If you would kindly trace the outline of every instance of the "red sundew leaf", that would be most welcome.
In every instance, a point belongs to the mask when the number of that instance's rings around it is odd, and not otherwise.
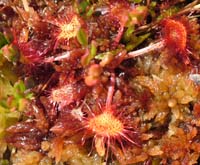
[[[44,40],[51,39],[52,35],[51,37],[51,32],[53,28],[54,27],[50,26],[47,22],[39,21],[41,20],[37,21],[36,21],[31,24],[33,24],[32,26],[34,33],[34,34],[37,38],[38,39]]]
[[[186,49],[187,37],[187,32],[186,27],[180,22],[175,20],[169,19],[167,19],[163,21],[163,25],[164,25],[162,30],[163,32],[163,37],[165,41],[167,47],[173,51],[177,52],[182,51],[184,51]]]
[[[54,25],[51,36],[55,42],[54,49],[61,48],[67,50],[71,50],[71,49],[76,47],[79,48],[83,43],[83,45],[87,44],[87,28],[86,24],[82,18],[71,8],[69,6],[68,10],[65,10],[61,13],[57,15],[57,18],[53,17],[46,18],[46,20],[44,20],[52,25]],[[81,42],[79,43],[80,40],[76,39],[79,34],[79,39],[80,39],[80,34],[81,36]]]
[[[39,63],[43,62],[45,55],[53,49],[53,42],[51,40],[41,41],[37,40],[34,40],[30,41],[26,43],[18,43],[18,47],[20,51],[22,54],[22,55],[25,59],[25,63]]]
[[[56,88],[53,89],[49,98],[51,102],[56,103],[58,103],[58,105],[60,108],[68,105],[76,101],[76,102],[85,96],[86,92],[88,91],[87,88],[84,83],[77,83],[73,84],[61,84]]]
[[[110,16],[116,18],[119,22],[120,25],[117,36],[116,35],[115,42],[117,42],[117,44],[120,40],[122,36],[126,22],[128,21],[128,16],[129,10],[128,12],[129,6],[125,3],[121,3],[115,2],[117,3],[113,3],[111,6]]]
[[[189,24],[188,20],[183,17],[178,18],[180,19],[166,19],[160,23],[163,25],[162,32],[163,39],[168,50],[171,55],[176,55],[176,57],[182,61],[185,65],[189,65],[191,63],[190,60],[188,51],[189,37],[190,33]]]
[[[47,132],[48,127],[49,125],[44,113],[43,109],[38,107],[34,105],[32,105],[32,110],[33,108],[36,123],[36,127],[43,131],[43,132]]]

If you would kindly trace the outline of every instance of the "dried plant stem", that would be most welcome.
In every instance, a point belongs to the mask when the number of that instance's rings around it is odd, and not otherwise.
[[[50,57],[45,60],[45,62],[50,62],[57,61],[61,61],[65,59],[69,59],[69,58],[71,54],[71,52],[69,51],[65,51],[67,52],[64,52],[60,54],[58,55],[60,56],[54,57]]]
[[[165,45],[165,44],[164,40],[160,40],[162,41],[159,41],[155,43],[141,49],[129,52],[127,55],[126,59],[133,58],[147,54],[154,51],[158,51],[162,49]],[[56,57],[51,57],[46,59],[45,62],[61,61],[65,59],[68,59],[70,57],[71,53],[70,51],[65,51],[67,52],[64,52],[58,56]]]
[[[194,1],[186,6],[186,7],[181,10],[177,13],[176,13],[170,17],[178,16],[189,13],[198,12],[200,12],[200,0],[196,0]],[[156,22],[153,22],[149,24],[141,26],[132,33],[137,34],[139,34],[145,32],[143,31],[147,32],[153,29],[156,29],[159,23],[159,21],[154,21]],[[189,18],[191,18],[190,16]]]
[[[162,40],[158,42],[150,45],[144,48],[134,51],[128,53],[127,58],[133,58],[147,54],[154,51],[158,51],[162,49],[165,45],[165,44],[164,40]]]
[[[191,7],[186,8],[177,13],[177,15],[182,15],[187,13],[198,12],[200,11],[200,4],[196,4],[198,5],[195,5]]]
[[[29,12],[29,5],[27,1],[28,0],[22,0],[22,3],[24,8],[26,12]]]

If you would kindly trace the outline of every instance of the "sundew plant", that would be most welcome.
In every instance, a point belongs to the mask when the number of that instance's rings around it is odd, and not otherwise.
[[[90,0],[0,0],[0,165],[108,165],[119,165],[193,165],[200,164],[200,42],[200,0]]]

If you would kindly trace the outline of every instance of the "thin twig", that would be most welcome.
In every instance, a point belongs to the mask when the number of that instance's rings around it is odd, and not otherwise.
[[[172,17],[180,15],[186,14],[191,12],[200,11],[200,0],[196,0],[186,6],[183,10],[181,10],[170,17]],[[156,22],[152,22],[149,24],[141,26],[132,33],[137,34],[144,32],[144,31],[146,32],[153,29],[156,29],[160,21],[154,21]]]
[[[67,52],[64,52],[60,54],[56,57],[50,57],[44,60],[46,61],[44,62],[48,62],[59,61],[66,59],[68,59],[70,57],[71,53],[70,51],[65,51]]]
[[[27,1],[28,0],[22,0],[22,3],[24,8],[26,12],[29,12],[30,8],[29,10],[29,5]]]
[[[134,51],[128,53],[127,58],[133,58],[147,54],[153,51],[157,51],[162,49],[165,45],[165,44],[164,40],[162,40],[158,42],[150,45],[144,48]]]

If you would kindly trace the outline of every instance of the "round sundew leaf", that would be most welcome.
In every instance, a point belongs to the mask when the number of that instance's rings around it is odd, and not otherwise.
[[[179,50],[181,51],[186,49],[187,36],[187,32],[185,27],[181,22],[169,19],[167,19],[164,24],[163,32],[164,36],[163,36],[165,40],[167,47],[171,48],[169,49]]]

